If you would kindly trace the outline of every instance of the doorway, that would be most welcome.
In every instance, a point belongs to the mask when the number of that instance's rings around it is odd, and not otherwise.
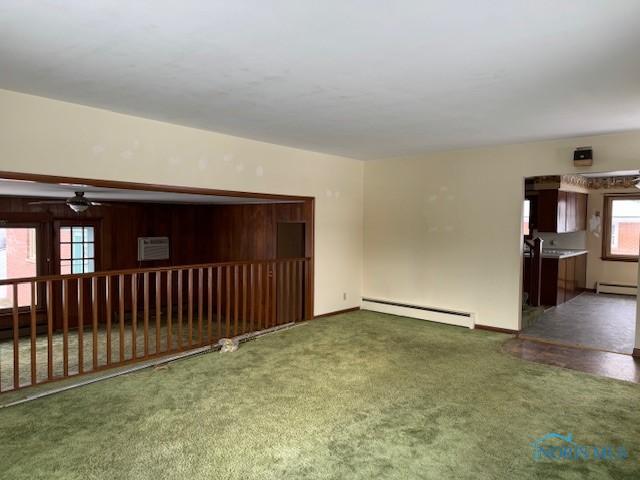
[[[523,255],[522,324],[520,337],[560,345],[627,354],[634,353],[638,280],[638,257],[640,253],[640,191],[638,187],[638,171],[534,177],[525,179],[525,192],[522,229],[524,246]]]

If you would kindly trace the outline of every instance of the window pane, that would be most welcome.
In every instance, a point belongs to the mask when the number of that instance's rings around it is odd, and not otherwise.
[[[67,259],[71,258],[71,244],[67,243],[65,244],[61,244],[60,247],[60,259]]]
[[[85,260],[84,263],[84,272],[87,273],[91,273],[95,271],[95,267],[94,260]]]
[[[71,240],[71,229],[68,227],[62,227],[64,228],[60,228],[60,242],[70,242]]]
[[[94,244],[92,243],[85,243],[84,246],[84,257],[87,258],[93,258],[94,256]]]
[[[523,231],[524,235],[529,235],[530,233],[529,225],[530,219],[530,200],[525,200],[524,203],[523,225]]]
[[[611,206],[611,226],[610,251],[612,255],[636,256],[639,254],[640,240],[640,200],[634,199],[613,199]]]
[[[83,228],[81,227],[72,227],[72,240],[73,242],[77,242],[79,243],[83,241]]]
[[[61,263],[60,268],[60,273],[63,275],[71,274],[71,261],[69,260],[64,260],[59,263]]]
[[[33,255],[37,252],[36,245],[36,228],[6,228],[2,227],[0,231],[0,279],[6,279],[32,277],[37,275],[37,263]],[[0,308],[8,308],[13,306],[13,288],[9,286],[0,286]],[[23,284],[18,287],[18,306],[30,306],[30,284]]]
[[[93,242],[94,240],[94,227],[84,227],[84,241],[87,242]]]
[[[76,243],[72,244],[72,258],[77,259],[82,258],[83,256],[83,245],[82,243],[74,244]]]
[[[75,274],[83,273],[83,261],[81,260],[73,260],[72,263],[72,273]]]

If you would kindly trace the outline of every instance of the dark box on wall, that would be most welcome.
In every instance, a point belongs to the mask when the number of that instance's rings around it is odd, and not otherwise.
[[[578,147],[574,152],[574,166],[593,166],[593,151],[591,147]]]

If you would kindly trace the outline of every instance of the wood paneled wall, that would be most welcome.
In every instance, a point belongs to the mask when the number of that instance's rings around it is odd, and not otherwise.
[[[52,256],[54,247],[53,225],[56,220],[97,220],[99,228],[100,243],[98,261],[100,270],[116,270],[132,268],[181,265],[229,261],[262,260],[276,258],[277,222],[306,222],[307,256],[312,256],[312,207],[309,203],[285,203],[230,205],[187,205],[131,203],[115,203],[111,206],[95,206],[80,214],[74,213],[65,205],[29,205],[35,199],[11,197],[0,197],[0,221],[17,222],[38,222],[43,230],[41,251],[47,256]],[[144,262],[140,264],[137,260],[137,238],[143,236],[168,236],[170,240],[170,257],[169,261]],[[57,274],[57,269],[43,264],[41,274]]]
[[[114,203],[110,206],[95,206],[80,214],[74,212],[65,205],[29,205],[33,198],[0,197],[0,222],[19,223],[37,223],[40,230],[38,252],[40,258],[39,275],[59,274],[55,252],[55,226],[58,221],[88,220],[96,222],[98,239],[97,271],[161,267],[235,261],[251,261],[275,259],[277,251],[277,227],[279,222],[305,222],[305,256],[313,257],[313,202],[228,205],[191,205],[136,203]],[[153,261],[137,262],[137,238],[142,236],[168,236],[170,240],[170,259],[166,261]],[[0,332],[10,324],[8,312],[0,312]],[[307,316],[313,315],[312,291]],[[313,271],[313,258],[309,268]]]

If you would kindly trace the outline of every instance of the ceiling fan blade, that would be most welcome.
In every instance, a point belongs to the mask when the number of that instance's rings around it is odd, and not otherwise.
[[[121,208],[124,206],[119,204],[101,202],[89,201],[90,205],[93,206],[98,206],[116,208]]]
[[[42,201],[34,201],[27,203],[30,205],[35,205],[54,204],[66,204],[66,200],[46,200]]]

